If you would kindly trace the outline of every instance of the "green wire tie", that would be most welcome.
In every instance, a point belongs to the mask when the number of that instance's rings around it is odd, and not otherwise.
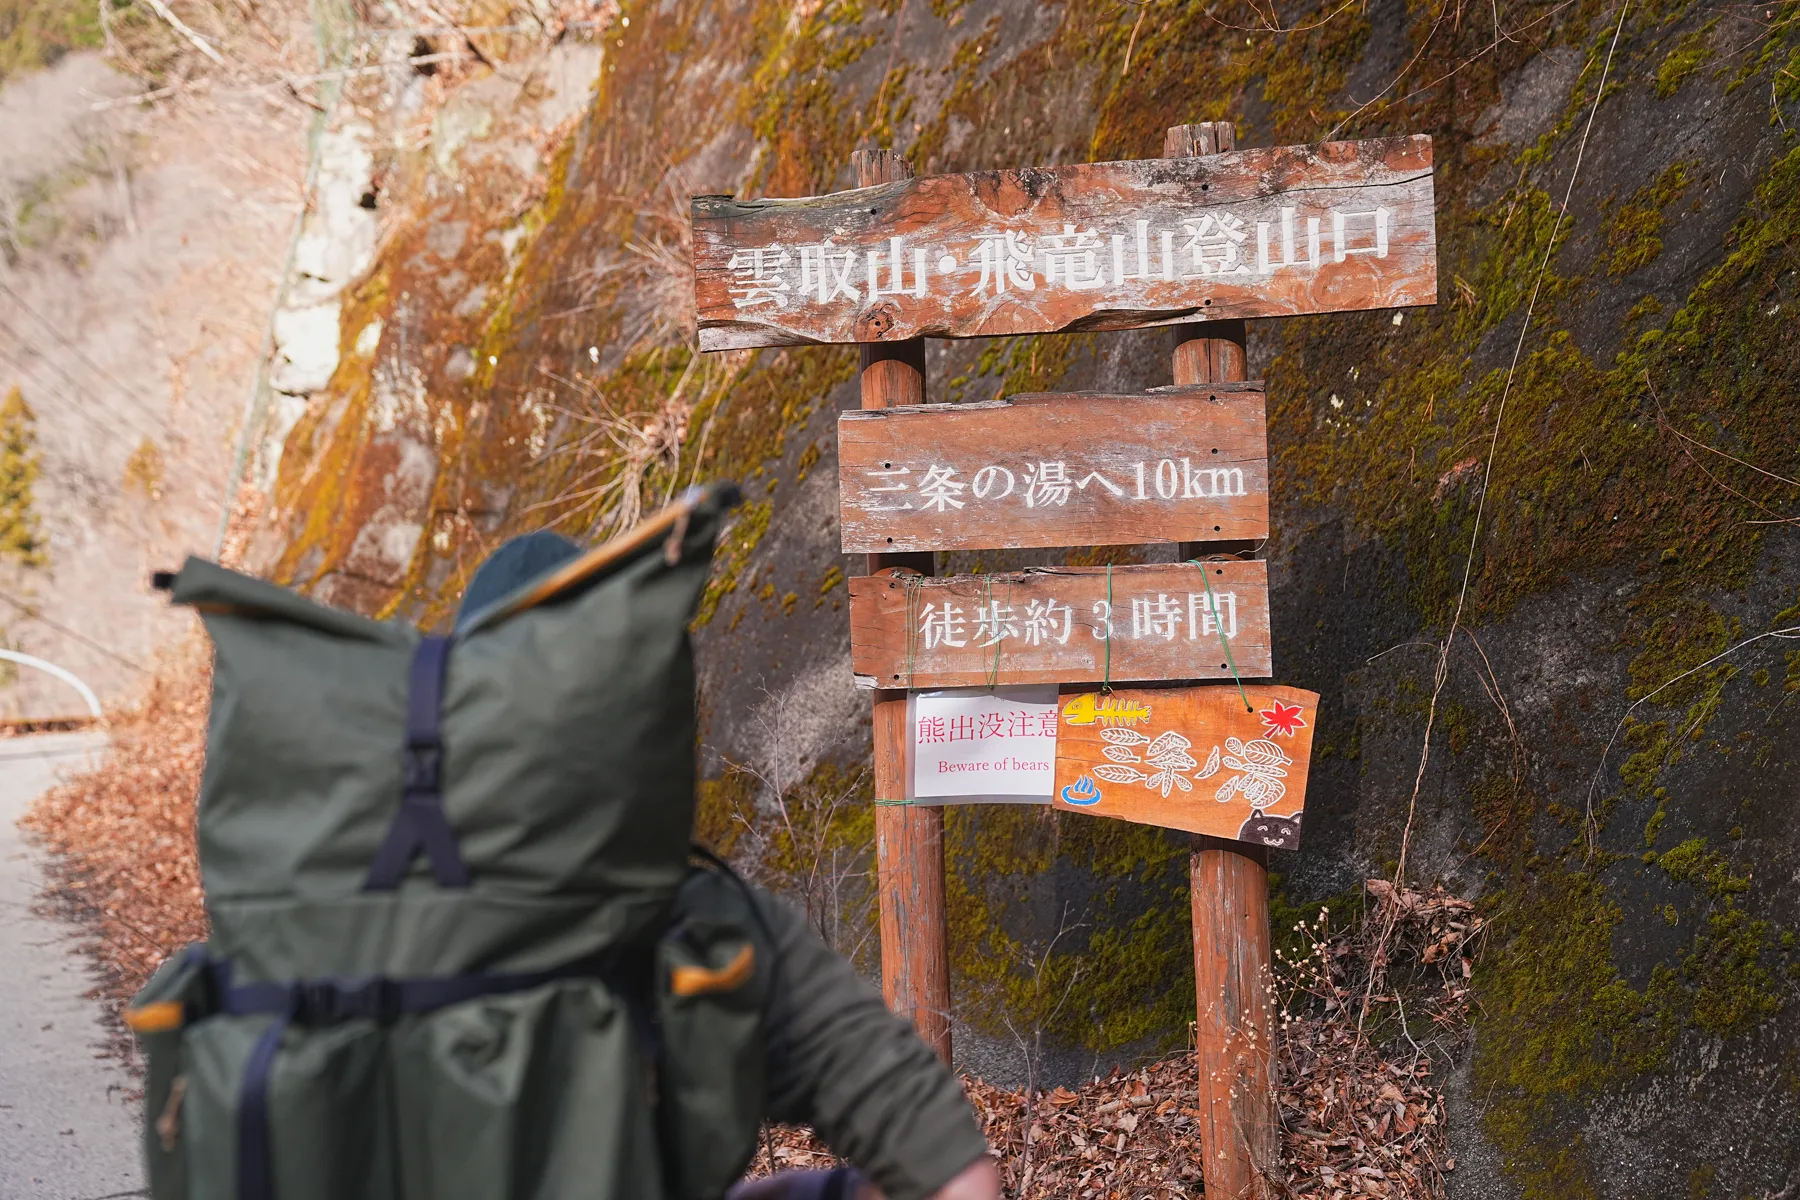
[[[1113,632],[1112,623],[1114,606],[1113,601],[1112,565],[1109,560],[1106,566],[1107,602],[1106,635],[1104,639],[1105,654],[1101,692],[1108,694],[1112,691],[1110,684],[1110,668],[1111,646]]]
[[[994,640],[994,655],[988,669],[986,687],[991,690],[998,686],[998,678],[1002,638],[1000,634],[996,603],[993,599],[992,575],[985,576],[987,609],[991,625],[990,635]]]
[[[1221,614],[1208,577],[1205,572],[1205,565],[1200,559],[1190,559],[1189,562],[1199,568],[1205,586],[1212,612],[1229,668],[1248,712],[1255,711],[1248,698],[1231,653],[1228,639],[1224,632]]]
[[[911,689],[915,681],[919,634],[918,625],[918,602],[923,590],[918,576],[903,576],[905,589],[904,611],[907,624],[906,655],[906,688]]]

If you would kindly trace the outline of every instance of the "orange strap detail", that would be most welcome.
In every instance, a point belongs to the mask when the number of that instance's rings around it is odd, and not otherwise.
[[[690,996],[734,990],[749,980],[754,972],[755,959],[753,946],[747,943],[726,967],[716,970],[693,966],[676,966],[671,974],[671,991],[678,996]]]
[[[168,1032],[179,1028],[184,1024],[185,1010],[181,1002],[171,1001],[151,1004],[126,1010],[124,1014],[125,1024],[136,1033],[149,1034]]]

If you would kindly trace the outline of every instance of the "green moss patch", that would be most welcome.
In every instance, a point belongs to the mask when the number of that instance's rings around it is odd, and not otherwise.
[[[1598,1195],[1580,1136],[1569,1140],[1555,1130],[1565,1109],[1602,1088],[1628,1083],[1663,1063],[1679,1025],[1663,1000],[1666,981],[1639,992],[1628,985],[1612,964],[1611,939],[1624,914],[1598,881],[1586,873],[1554,870],[1541,873],[1516,902],[1495,912],[1498,951],[1491,952],[1475,976],[1482,1010],[1474,1067],[1477,1090],[1492,1097],[1485,1125],[1490,1136],[1507,1156],[1526,1200]]]
[[[1706,28],[1684,36],[1667,53],[1658,67],[1655,76],[1655,91],[1659,99],[1666,99],[1674,95],[1684,82],[1704,65],[1713,56],[1708,43],[1712,27],[1710,23]]]
[[[48,66],[73,50],[99,47],[104,42],[96,4],[87,0],[0,0],[0,81],[23,72]],[[110,5],[112,0],[99,0]]]
[[[1100,1051],[1150,1037],[1161,1050],[1176,1045],[1194,1010],[1187,848],[1163,830],[1032,806],[947,809],[946,850],[951,943],[959,1013],[979,1030],[1010,1040],[1019,1031],[1040,1031],[1053,1041]],[[1033,882],[1056,870],[1087,880],[1088,900],[1059,911],[1045,911]]]
[[[1663,246],[1660,236],[1664,225],[1664,210],[1682,197],[1692,180],[1694,169],[1701,164],[1695,159],[1675,163],[1666,168],[1653,183],[1637,190],[1627,203],[1610,209],[1603,223],[1608,252],[1607,273],[1615,279],[1646,266],[1660,256]]]
[[[41,455],[36,444],[36,416],[16,384],[0,400],[0,563],[23,567],[43,567],[48,563],[48,547],[35,506],[35,486],[41,471]]]

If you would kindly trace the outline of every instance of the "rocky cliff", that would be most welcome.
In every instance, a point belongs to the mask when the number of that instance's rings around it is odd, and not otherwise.
[[[1275,502],[1271,562],[1278,678],[1323,694],[1304,851],[1276,857],[1278,928],[1322,902],[1354,907],[1360,880],[1398,870],[1478,897],[1492,923],[1472,980],[1480,1003],[1472,1043],[1427,1046],[1456,1060],[1453,1193],[1475,1197],[1795,1196],[1800,1172],[1800,411],[1800,6],[1648,2],[1224,5],[966,0],[679,0],[608,5],[576,36],[514,54],[503,37],[461,36],[478,55],[350,85],[382,233],[368,270],[344,292],[330,383],[296,400],[257,554],[277,577],[370,612],[441,622],[481,555],[511,533],[543,526],[600,537],[698,476],[734,476],[748,487],[696,625],[703,666],[703,832],[803,898],[838,944],[869,962],[867,703],[850,684],[843,579],[861,565],[836,552],[834,416],[856,402],[852,349],[693,355],[685,223],[689,194],[804,195],[849,186],[849,152],[874,143],[904,149],[920,173],[1159,155],[1166,125],[1231,118],[1244,146],[1427,131],[1437,145],[1441,298],[1436,308],[1253,323],[1250,370],[1268,381]],[[961,1044],[976,1066],[1004,1075],[1013,1030],[1044,1030],[1054,1073],[1181,1041],[1193,1007],[1183,842],[1159,832],[1041,810],[989,807],[951,813],[952,925]],[[1163,335],[1103,334],[931,345],[931,398],[954,402],[1028,389],[1140,388],[1170,381]],[[1054,556],[957,555],[942,568],[981,569]],[[1120,547],[1082,561],[1145,561],[1154,552]]]

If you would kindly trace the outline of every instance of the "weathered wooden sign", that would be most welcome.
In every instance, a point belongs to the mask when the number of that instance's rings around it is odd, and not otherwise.
[[[1268,485],[1264,391],[1260,382],[1159,389],[1142,395],[1026,394],[988,403],[921,405],[844,412],[838,420],[842,546],[845,552],[1038,547],[1265,538],[1268,534]]]
[[[1266,563],[1252,559],[1092,568],[1054,567],[1005,574],[932,577],[877,575],[850,579],[852,666],[858,685],[890,689],[1119,680],[1144,681],[1198,678],[1267,677],[1272,672]]]
[[[1116,818],[1290,849],[1298,848],[1318,695],[1298,689],[1257,684],[1228,684],[1184,688],[1118,690],[1061,696],[1053,805]]]
[[[707,195],[692,200],[699,344],[706,351],[789,344],[891,341],[921,336],[966,337],[1139,327],[1185,320],[1276,316],[1432,304],[1437,295],[1432,143],[1423,135],[1237,151],[1201,157],[1085,164],[925,177],[813,198],[742,201]]]

